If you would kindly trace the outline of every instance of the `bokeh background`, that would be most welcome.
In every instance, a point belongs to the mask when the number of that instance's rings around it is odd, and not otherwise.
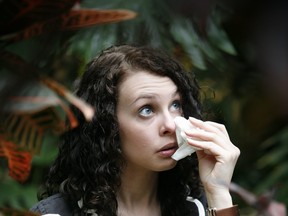
[[[288,85],[288,2],[284,0],[200,0],[80,0],[44,0],[40,1],[2,0],[0,4],[1,29],[0,44],[0,99],[1,103],[0,148],[0,207],[28,210],[37,200],[37,190],[47,173],[48,167],[57,153],[57,142],[65,129],[62,125],[69,113],[68,105],[72,103],[67,94],[72,93],[75,80],[82,74],[86,63],[104,48],[114,44],[129,43],[152,46],[164,49],[183,63],[187,70],[195,73],[201,87],[203,103],[205,108],[205,118],[225,124],[233,143],[242,150],[232,181],[244,190],[233,190],[233,197],[241,209],[241,215],[256,215],[263,210],[274,215],[281,205],[285,207],[288,203]],[[79,22],[79,18],[71,19],[69,23],[65,23],[65,17],[72,10],[86,10],[95,10],[94,23],[85,25],[85,20],[78,26],[72,24]],[[17,157],[12,167],[12,158],[23,150],[32,157]],[[115,15],[119,9],[130,10],[124,17]],[[20,128],[21,123],[31,136],[24,138]],[[99,11],[112,10],[112,15],[98,15]],[[31,160],[31,167],[20,167],[18,172],[17,164],[25,164]],[[37,25],[28,33],[24,31],[33,24]],[[31,138],[32,128],[37,128],[35,137]],[[30,174],[23,177],[23,169]],[[26,125],[33,125],[29,130]],[[36,141],[36,134],[41,137]],[[72,116],[70,120],[73,125]]]

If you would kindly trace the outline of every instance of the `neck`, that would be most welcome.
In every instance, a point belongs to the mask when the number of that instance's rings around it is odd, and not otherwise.
[[[144,171],[139,171],[139,169],[134,169],[130,167],[126,167],[122,175],[120,188],[117,194],[118,208],[118,215],[142,215],[141,212],[143,212],[143,215],[159,215],[160,211],[160,207],[157,198],[158,176],[158,172]]]

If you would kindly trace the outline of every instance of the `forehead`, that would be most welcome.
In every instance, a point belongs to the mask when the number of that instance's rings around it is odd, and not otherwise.
[[[137,97],[142,94],[161,94],[165,93],[169,94],[174,93],[177,91],[177,87],[174,83],[169,77],[156,75],[148,72],[142,71],[140,71],[136,73],[130,73],[122,82],[119,86],[118,90],[119,92],[119,99],[124,96],[132,99],[135,97]]]

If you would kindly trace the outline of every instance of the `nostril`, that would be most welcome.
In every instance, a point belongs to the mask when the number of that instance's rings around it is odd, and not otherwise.
[[[174,134],[176,130],[176,126],[173,122],[172,124],[167,124],[163,126],[163,131],[162,129],[163,134]]]
[[[161,131],[160,129],[161,134],[175,134],[176,127],[175,122],[174,120],[175,116],[169,112],[162,114],[161,125]]]

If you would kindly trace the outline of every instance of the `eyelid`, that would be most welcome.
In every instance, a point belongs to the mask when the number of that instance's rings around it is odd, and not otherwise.
[[[158,111],[156,110],[158,105],[153,102],[152,103],[148,102],[143,105],[141,105],[137,112],[141,117],[150,117],[156,112]],[[183,104],[180,96],[178,95],[174,97],[176,98],[172,98],[170,106],[172,107],[173,105],[173,108],[176,103],[179,106],[174,110],[178,110],[182,112],[182,110]],[[145,109],[149,109],[149,113],[142,113]]]
[[[145,105],[141,106],[139,109],[138,108],[139,112],[147,108],[150,108],[151,110],[151,106],[149,105]]]
[[[180,99],[174,99],[172,102],[172,104],[177,103],[181,106],[182,106],[182,100]]]
[[[172,107],[175,103],[176,104],[178,105],[177,110],[178,110],[182,111],[183,105],[181,100],[179,99],[174,100],[171,104]]]
[[[142,117],[147,117],[151,115],[151,114],[152,113],[153,113],[153,109],[151,105],[147,104],[142,106],[141,106],[139,110],[138,108],[138,114]],[[149,113],[148,115],[144,114],[141,114],[142,111],[146,109],[150,109],[151,111],[151,113]]]

